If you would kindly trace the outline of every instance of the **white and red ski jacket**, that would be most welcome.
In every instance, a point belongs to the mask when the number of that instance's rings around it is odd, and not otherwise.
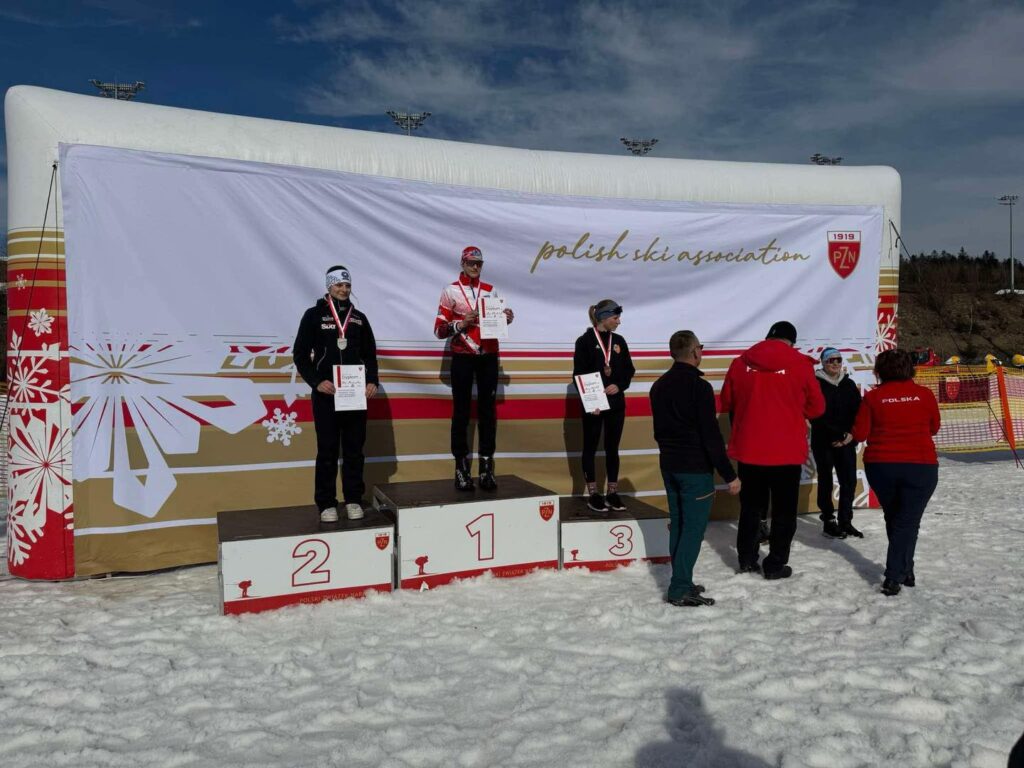
[[[455,331],[455,325],[464,318],[467,313],[475,309],[480,310],[478,299],[493,295],[494,286],[479,280],[471,281],[464,273],[460,273],[459,278],[442,290],[434,328],[434,335],[441,340],[451,337],[451,350],[452,354],[472,354],[497,353],[499,349],[498,341],[494,339],[481,339],[478,323],[461,332]]]

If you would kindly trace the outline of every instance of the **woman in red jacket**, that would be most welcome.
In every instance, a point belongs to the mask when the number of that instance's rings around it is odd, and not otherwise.
[[[894,348],[878,355],[874,369],[879,385],[864,396],[853,427],[853,440],[867,443],[864,455],[865,470],[869,484],[881,503],[889,542],[882,592],[890,596],[898,594],[902,586],[915,587],[914,556],[921,518],[937,484],[938,464],[933,438],[940,428],[940,416],[936,399],[930,390],[913,382],[914,368],[910,353]]]

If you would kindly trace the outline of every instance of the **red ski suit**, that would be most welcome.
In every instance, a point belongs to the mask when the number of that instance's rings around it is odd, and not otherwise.
[[[786,343],[776,340],[766,340],[756,344],[735,359],[730,366],[721,393],[722,410],[732,414],[732,430],[728,445],[728,455],[736,461],[752,465],[773,466],[804,464],[808,454],[807,420],[815,418],[824,413],[825,403],[810,359]]]
[[[452,354],[466,354],[497,353],[499,349],[498,341],[494,339],[480,339],[479,322],[461,332],[455,332],[454,325],[463,319],[467,313],[475,309],[483,313],[478,300],[474,306],[474,299],[484,299],[492,295],[494,290],[493,286],[478,279],[471,281],[463,272],[457,280],[445,287],[442,292],[435,321],[434,335],[441,340],[452,336],[451,349]]]

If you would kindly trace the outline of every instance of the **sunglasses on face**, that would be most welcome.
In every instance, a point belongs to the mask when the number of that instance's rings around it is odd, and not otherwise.
[[[837,358],[830,358],[826,360],[827,365],[828,364],[840,363],[842,362],[842,358],[841,358],[835,357]]]
[[[463,263],[469,267],[474,267],[479,268],[484,264],[483,260],[468,260]]]

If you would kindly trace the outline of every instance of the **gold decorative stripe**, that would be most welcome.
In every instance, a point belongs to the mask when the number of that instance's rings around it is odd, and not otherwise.
[[[48,228],[41,230],[37,228],[13,228],[8,231],[7,237],[9,242],[16,239],[22,239],[28,237],[33,237],[37,238],[42,234],[46,237],[51,237],[64,238],[64,232],[62,229]]]
[[[64,243],[62,241],[44,240],[42,242],[38,241],[24,240],[8,244],[8,252],[9,256],[17,256],[30,254],[34,256],[38,253],[51,255],[52,254],[65,255]]]
[[[32,267],[36,265],[37,257],[34,251],[29,255],[12,256],[7,259],[8,271],[11,272],[16,269],[22,269]],[[65,269],[65,257],[62,255],[56,257],[52,256],[40,256],[38,259],[38,267],[41,269]]]

